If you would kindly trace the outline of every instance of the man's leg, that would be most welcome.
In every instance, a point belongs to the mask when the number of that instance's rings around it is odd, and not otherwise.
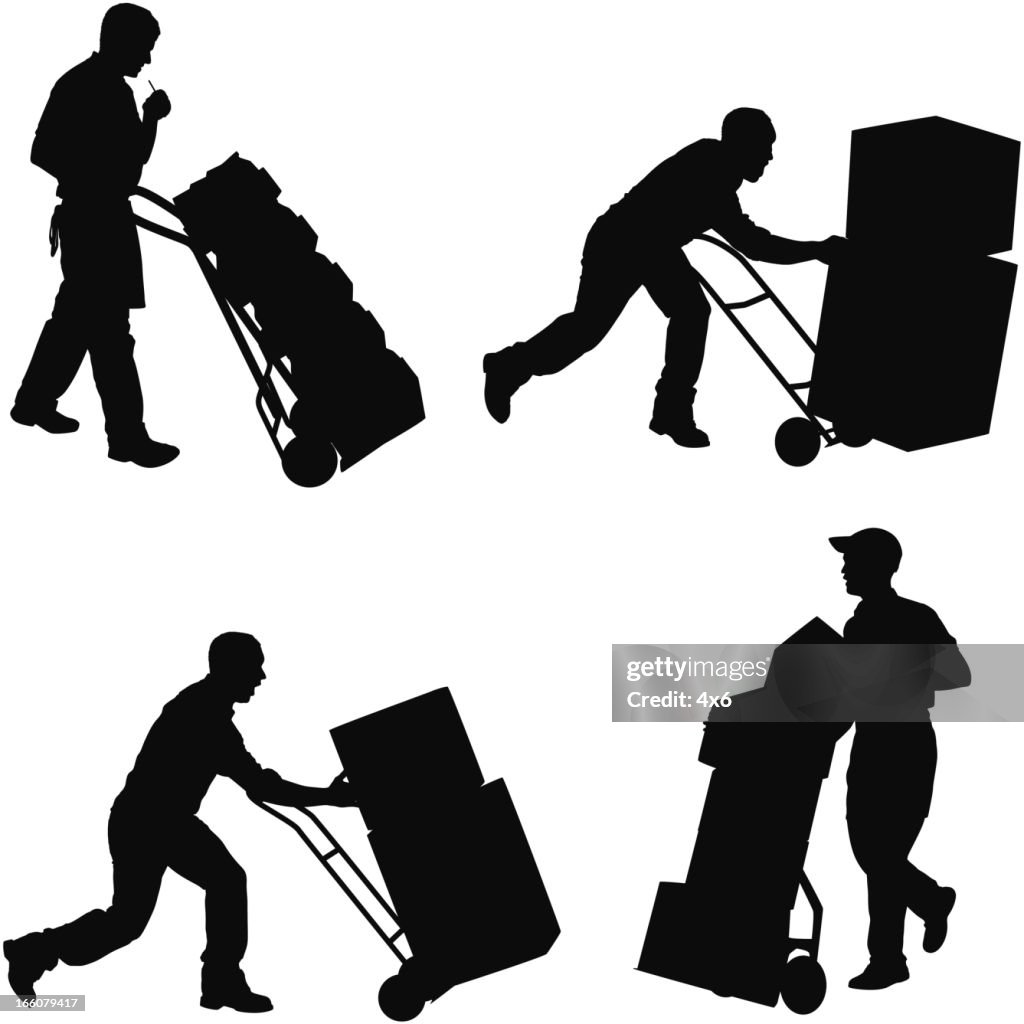
[[[240,966],[247,944],[247,907],[246,874],[218,837],[198,818],[192,817],[179,829],[169,857],[169,866],[177,873],[205,890],[207,944],[203,954],[201,1005],[215,1009],[225,1006],[250,1012],[261,1012],[273,1008],[270,1000],[249,990]]]
[[[868,946],[870,961],[867,970],[849,983],[856,988],[882,988],[909,977],[903,947],[906,901],[907,857],[924,820],[919,817],[914,819],[883,812],[848,814],[848,826],[852,850],[857,861],[867,877],[869,919]]]
[[[9,978],[13,989],[20,995],[28,995],[43,972],[54,967],[58,959],[69,965],[84,965],[100,959],[109,953],[128,944],[141,935],[152,914],[166,866],[158,838],[134,817],[113,811],[107,830],[113,867],[113,895],[110,908],[93,910],[70,923],[4,943],[4,952],[9,961]]]
[[[503,423],[509,418],[511,396],[533,376],[557,373],[597,346],[609,331],[640,284],[640,279],[627,254],[621,251],[624,242],[599,221],[591,230],[584,248],[580,283],[574,310],[559,317],[528,341],[517,343],[485,357],[484,368],[487,375],[485,398],[488,410],[497,421]]]
[[[130,332],[128,308],[102,308],[95,311],[94,318],[97,326],[88,348],[95,382],[103,409],[108,440],[112,446],[134,444],[144,433],[142,392],[134,356],[135,341]]]
[[[143,396],[134,354],[135,341],[130,332],[128,308],[111,306],[95,310],[94,318],[98,326],[88,346],[93,374],[104,412],[110,457],[118,461],[128,461],[151,468],[161,466],[173,460],[180,453],[176,447],[153,441],[149,438],[143,420]]]
[[[11,414],[13,419],[25,425],[37,425],[52,433],[67,433],[77,429],[78,422],[57,412],[57,403],[70,386],[80,367],[86,352],[89,325],[83,322],[81,303],[76,303],[74,286],[63,281],[58,291],[51,316],[43,328],[15,399]]]
[[[957,898],[954,888],[939,886],[937,882],[910,862],[905,867],[903,883],[904,898],[908,908],[924,922],[925,928],[923,942],[923,947],[926,952],[936,952],[945,941],[948,927],[948,918]]]
[[[652,298],[669,321],[666,335],[665,364],[657,386],[651,427],[656,433],[665,434],[684,447],[703,447],[709,444],[707,435],[695,425],[693,414],[695,387],[702,366],[711,309],[702,287],[692,267],[681,249],[676,248],[652,258],[644,278],[644,284]]]

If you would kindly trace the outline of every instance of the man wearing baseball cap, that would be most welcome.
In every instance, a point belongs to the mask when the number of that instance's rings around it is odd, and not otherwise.
[[[848,592],[862,599],[844,628],[845,641],[873,645],[928,645],[931,655],[931,684],[903,692],[888,717],[881,711],[874,721],[858,714],[848,774],[847,818],[852,850],[867,877],[870,923],[868,937],[869,965],[848,984],[855,989],[881,989],[909,978],[903,947],[904,919],[908,908],[924,921],[923,949],[932,953],[942,945],[956,894],[951,887],[943,887],[908,861],[909,854],[929,811],[936,764],[936,741],[928,710],[933,702],[934,689],[968,685],[971,673],[946,627],[930,607],[899,596],[892,587],[892,577],[900,565],[903,551],[897,538],[884,529],[868,528],[846,537],[830,537],[830,544],[843,555],[843,574]]]

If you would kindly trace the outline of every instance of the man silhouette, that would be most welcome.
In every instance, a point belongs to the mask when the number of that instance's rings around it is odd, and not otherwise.
[[[928,709],[933,702],[935,684],[902,690],[888,720],[868,721],[858,712],[848,774],[847,818],[852,850],[867,879],[870,922],[868,937],[869,962],[865,970],[848,983],[855,989],[880,989],[909,978],[903,947],[905,913],[908,908],[925,922],[923,949],[934,953],[945,941],[948,917],[956,898],[953,888],[943,887],[908,861],[909,855],[929,811],[937,759],[936,740]],[[903,555],[899,542],[890,532],[871,527],[847,537],[829,538],[832,546],[843,554],[843,574],[848,592],[862,598],[844,629],[844,641],[873,645],[931,645],[933,676],[940,688],[968,685],[971,673],[950,634],[931,607],[898,596],[890,583]]]
[[[231,777],[254,799],[290,806],[353,805],[341,775],[325,788],[300,786],[260,766],[246,749],[233,720],[233,704],[247,702],[265,677],[263,651],[254,636],[227,632],[214,639],[209,650],[209,675],[168,702],[149,732],[123,788],[111,807],[108,834],[113,870],[113,898],[109,909],[91,911],[69,924],[3,942],[3,951],[9,962],[9,982],[15,994],[32,998],[36,981],[59,960],[74,966],[93,962],[140,937],[153,911],[164,871],[169,868],[205,890],[207,946],[203,954],[201,1006],[215,1009],[225,1006],[250,1013],[271,1010],[271,1000],[250,990],[240,965],[247,943],[246,875],[223,844],[195,814],[216,775]]]
[[[650,429],[686,447],[708,446],[708,436],[694,424],[693,411],[695,388],[703,360],[710,307],[699,282],[680,246],[712,228],[748,258],[787,265],[817,259],[827,263],[839,252],[844,240],[834,236],[819,242],[802,242],[778,237],[755,225],[742,211],[736,193],[742,181],[757,182],[772,158],[776,133],[768,116],[760,110],[740,108],[725,116],[720,140],[705,139],[695,142],[664,161],[598,219],[589,232],[583,250],[581,278],[574,311],[561,316],[533,338],[485,356],[485,405],[499,424],[509,419],[511,396],[533,376],[557,373],[601,342],[636,291],[643,286],[668,320],[664,367],[657,388]]]
[[[148,467],[162,466],[177,457],[178,448],[150,440],[143,422],[143,403],[129,323],[129,309],[145,306],[140,247],[129,199],[153,150],[158,122],[171,111],[166,94],[156,90],[144,101],[141,121],[126,77],[135,77],[148,62],[160,28],[149,10],[127,3],[110,7],[102,21],[99,51],[61,77],[54,86],[39,123],[32,149],[31,161],[57,179],[60,200],[50,225],[51,254],[60,246],[63,277],[50,318],[43,329],[10,414],[15,421],[57,434],[76,430],[79,422],[58,412],[57,403],[73,381],[88,351],[105,418],[109,458]]]

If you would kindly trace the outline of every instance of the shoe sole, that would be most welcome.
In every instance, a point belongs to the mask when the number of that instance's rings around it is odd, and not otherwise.
[[[854,990],[865,991],[880,991],[892,986],[909,980],[909,975],[906,977],[892,980],[882,985],[862,986],[850,984],[848,987]]]
[[[16,985],[12,977],[13,969],[13,961],[12,956],[14,940],[4,940],[2,947],[3,953],[9,964],[8,977],[8,981],[12,991],[21,999],[35,999],[36,995],[34,991],[34,987],[30,987],[27,992],[18,992]]]
[[[705,448],[710,446],[710,441],[709,439],[693,443],[686,443],[675,438],[669,431],[652,426],[648,428],[657,435],[662,436],[666,436],[678,446],[693,449]]]
[[[923,950],[928,953],[933,953],[938,951],[942,946],[948,936],[948,919],[956,902],[956,893],[954,891],[948,908],[945,913],[946,930],[941,939],[937,944],[927,944],[924,940],[922,943]]]
[[[33,419],[28,419],[17,416],[12,412],[11,417],[12,421],[28,428],[37,427],[52,435],[59,435],[72,433],[78,431],[80,424],[76,421],[72,421],[75,425],[55,428],[46,427]]]
[[[179,451],[165,459],[155,462],[139,462],[130,456],[126,456],[116,455],[108,452],[108,458],[121,463],[138,465],[142,468],[159,468],[168,464],[176,459],[180,453]]]
[[[274,1008],[272,1006],[262,1009],[245,1009],[234,1006],[232,1004],[206,997],[201,997],[200,1002],[200,1007],[214,1010],[218,1010],[222,1008],[227,1008],[232,1009],[238,1012],[255,1013],[268,1012]]]
[[[491,354],[485,356],[482,363],[484,372],[486,377],[484,393],[485,405],[489,414],[497,423],[501,424],[506,423],[510,416],[510,405],[512,394],[510,393],[505,399],[502,408],[496,410],[493,406],[488,397],[488,386],[490,369],[488,364],[492,362]],[[504,412],[504,416],[499,414]]]

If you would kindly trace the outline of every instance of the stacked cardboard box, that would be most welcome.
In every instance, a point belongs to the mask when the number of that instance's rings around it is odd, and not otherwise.
[[[908,451],[986,434],[990,426],[1017,267],[990,256],[1011,247],[1020,143],[936,116],[858,130],[852,133],[847,226],[849,254],[829,268],[809,400],[812,411],[834,422],[839,438],[873,437]]]
[[[486,784],[450,691],[444,687],[333,729],[331,734],[370,834],[371,845],[417,964],[417,976],[426,979],[424,997],[433,998],[451,986],[546,954],[560,930],[531,850],[505,783],[499,780]]]
[[[418,379],[402,358],[387,348],[383,332],[373,315],[354,302],[352,282],[339,266],[316,251],[317,235],[303,218],[279,202],[280,189],[267,172],[235,154],[173,200],[194,247],[215,255],[219,283],[234,306],[251,305],[268,354],[288,360],[305,424],[332,441],[340,453],[342,470],[422,420],[424,413]]]

